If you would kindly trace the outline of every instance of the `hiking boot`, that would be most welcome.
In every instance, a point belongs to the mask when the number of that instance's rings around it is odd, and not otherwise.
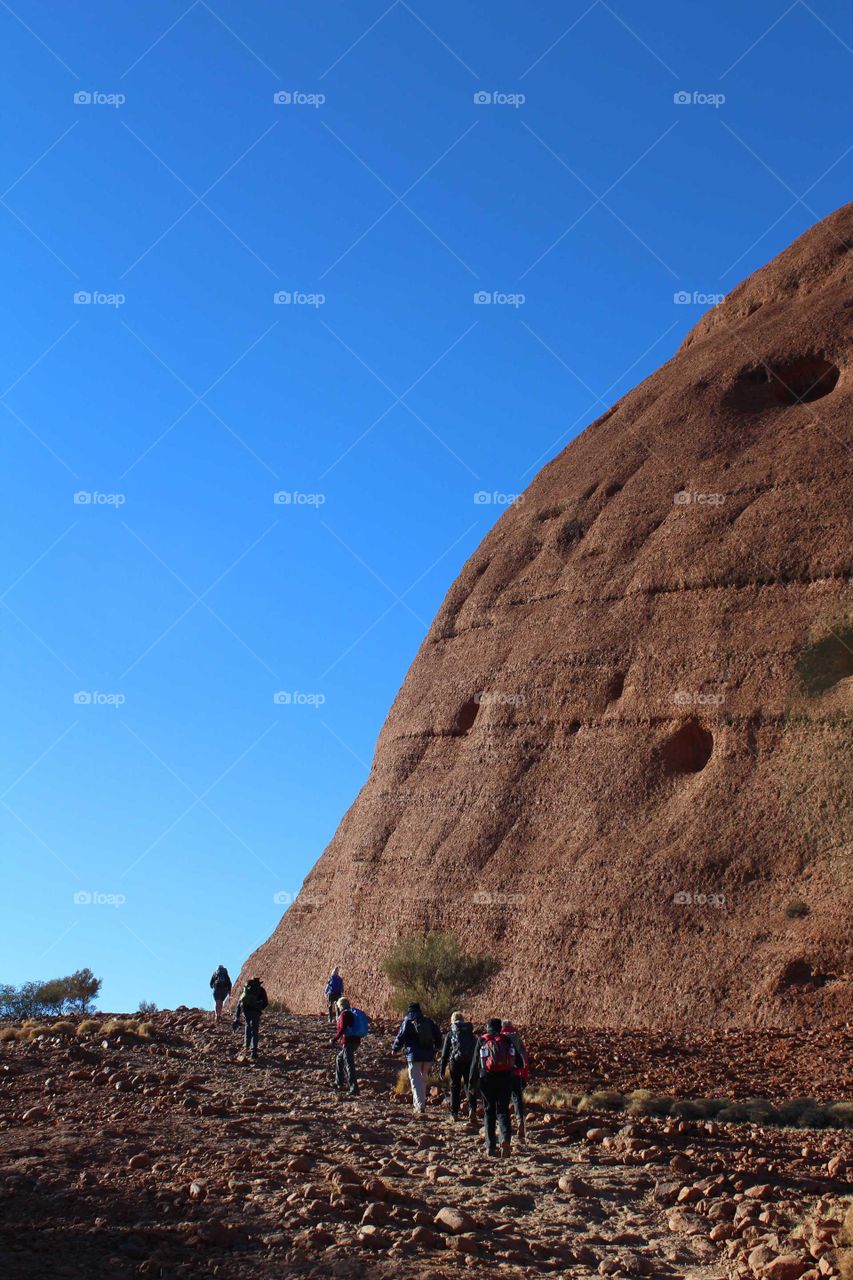
[[[355,1085],[350,1087],[348,1091],[350,1096],[355,1097],[359,1097],[359,1089],[357,1085]]]
[[[500,1152],[501,1158],[509,1158],[511,1154],[511,1143],[508,1139],[501,1143]]]
[[[486,1153],[488,1157],[498,1157],[498,1149],[496,1145],[488,1145]]]

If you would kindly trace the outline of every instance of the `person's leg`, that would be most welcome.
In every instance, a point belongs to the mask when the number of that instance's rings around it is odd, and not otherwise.
[[[518,1127],[518,1136],[520,1140],[524,1140],[526,1136],[525,1107],[524,1098],[524,1083],[522,1079],[518,1078],[514,1081],[513,1088],[513,1099]]]
[[[220,1021],[223,1003],[222,998],[216,993],[214,993],[214,997],[215,1009],[214,1018],[216,1022]]]
[[[335,999],[329,997],[328,1002],[328,1016],[329,1022],[334,1024],[336,1021]]]
[[[409,1075],[413,1098],[413,1106],[416,1112],[421,1112],[425,1110],[426,1102],[425,1074],[424,1069],[427,1064],[411,1060],[408,1065]]]
[[[259,1030],[261,1015],[260,1011],[255,1011],[252,1016],[251,1031],[252,1042],[251,1051],[253,1057],[257,1057],[258,1048]]]
[[[510,1154],[511,1140],[510,1105],[512,1090],[512,1079],[496,1082],[495,1099],[497,1126],[501,1144],[501,1153],[505,1156]]]
[[[491,1081],[487,1083],[481,1083],[480,1090],[484,1108],[486,1143],[488,1154],[496,1154],[497,1148],[496,1119],[496,1102]]]
[[[350,1094],[357,1094],[358,1090],[355,1056],[355,1045],[350,1043],[345,1046],[346,1075]]]
[[[338,1090],[345,1088],[345,1074],[346,1066],[343,1046],[336,1055],[335,1062],[335,1086]]]
[[[459,1117],[462,1087],[462,1072],[460,1063],[454,1060],[450,1065],[451,1095],[451,1112],[454,1119]]]

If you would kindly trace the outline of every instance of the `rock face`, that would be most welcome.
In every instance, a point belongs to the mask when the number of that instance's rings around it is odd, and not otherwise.
[[[503,515],[453,584],[390,711],[367,782],[275,933],[246,963],[295,1011],[317,1011],[330,966],[341,963],[352,996],[373,1012],[389,1005],[380,960],[402,932],[443,927],[503,960],[504,969],[475,1007],[538,1023],[569,1020],[594,1025],[809,1025],[853,1012],[851,971],[853,615],[851,586],[853,203],[824,220],[737,288],[693,329],[674,358],[596,421],[540,472],[520,501]]]

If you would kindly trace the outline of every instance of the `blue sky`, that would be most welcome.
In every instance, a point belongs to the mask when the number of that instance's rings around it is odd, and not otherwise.
[[[0,980],[17,982],[89,965],[104,978],[103,1008],[203,1002],[210,971],[221,959],[234,971],[269,934],[362,784],[388,707],[449,584],[512,496],[577,432],[672,354],[707,305],[850,196],[853,14],[837,0],[792,3],[468,3],[319,0],[311,5],[152,0],[140,6],[33,1],[0,6],[5,88],[1,218],[4,324],[0,361],[6,479],[0,621],[5,696],[0,817],[6,894]]]

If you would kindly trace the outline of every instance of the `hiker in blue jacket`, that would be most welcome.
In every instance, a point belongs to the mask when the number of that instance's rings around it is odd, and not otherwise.
[[[340,974],[339,967],[335,965],[333,969],[325,988],[325,995],[328,1005],[328,1021],[335,1024],[337,1016],[336,1003],[344,993],[344,984]]]
[[[391,1048],[392,1055],[404,1047],[406,1053],[415,1114],[423,1114],[426,1110],[427,1083],[430,1067],[442,1045],[441,1031],[435,1022],[423,1014],[419,1003],[415,1002],[409,1004],[406,1014]]]

